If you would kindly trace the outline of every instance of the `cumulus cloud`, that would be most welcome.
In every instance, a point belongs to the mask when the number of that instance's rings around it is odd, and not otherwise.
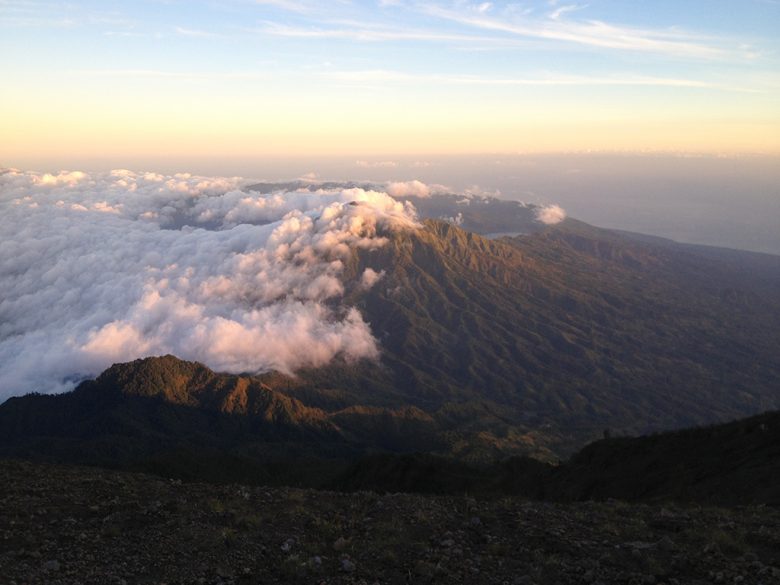
[[[369,267],[365,269],[361,277],[360,285],[363,289],[367,290],[373,287],[385,274],[384,270],[377,272]]]
[[[385,189],[388,194],[393,197],[409,197],[409,196],[425,198],[435,194],[447,193],[448,189],[443,185],[435,184],[429,185],[418,180],[412,180],[401,182],[391,182],[387,184]]]
[[[439,219],[441,219],[456,226],[460,226],[464,223],[464,218],[462,212],[458,212],[455,216],[443,216]]]
[[[559,223],[566,218],[566,213],[564,209],[558,205],[554,204],[538,208],[536,212],[536,219],[540,222],[547,225],[554,225]]]
[[[265,194],[243,191],[241,178],[209,178],[186,174],[164,175],[123,170],[101,173],[66,172],[46,174],[9,170],[0,174],[0,287],[0,398],[31,391],[51,392],[71,389],[80,379],[96,375],[113,362],[166,353],[203,362],[216,370],[238,372],[274,369],[290,373],[303,366],[320,366],[338,357],[351,360],[378,356],[378,344],[358,311],[339,302],[348,284],[341,279],[345,263],[354,248],[372,249],[385,245],[388,232],[418,228],[415,209],[381,192],[358,189],[312,190]],[[382,277],[382,273],[365,271],[358,286],[369,287]]]

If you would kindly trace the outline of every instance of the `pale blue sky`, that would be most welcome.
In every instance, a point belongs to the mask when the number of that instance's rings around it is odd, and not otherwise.
[[[52,155],[67,149],[92,157],[104,152],[131,156],[143,150],[144,138],[186,156],[192,143],[210,141],[214,154],[365,152],[475,152],[629,150],[780,152],[780,2],[775,0],[639,1],[624,0],[492,2],[378,0],[369,2],[289,0],[180,1],[154,0],[129,2],[0,0],[0,72],[4,80],[0,103],[7,116],[0,129],[7,136],[0,157],[16,161],[37,152],[45,135]]]

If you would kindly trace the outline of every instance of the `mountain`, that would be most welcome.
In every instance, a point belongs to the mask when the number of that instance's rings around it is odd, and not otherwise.
[[[724,505],[761,503],[780,506],[780,412],[776,411],[725,424],[676,431],[635,438],[615,438],[599,441],[585,447],[554,472],[539,495],[558,500],[617,499],[639,501],[674,499],[679,501],[704,502]]]
[[[749,504],[780,505],[780,411],[724,424],[636,437],[604,438],[583,448],[562,464],[554,465],[526,457],[514,457],[492,463],[469,463],[462,459],[414,452],[436,449],[431,417],[413,407],[399,412],[355,407],[331,414],[305,406],[268,388],[256,379],[215,373],[200,364],[167,356],[114,365],[94,381],[85,382],[74,392],[57,396],[32,395],[11,399],[0,407],[0,455],[146,471],[189,479],[299,485],[347,491],[403,492],[495,495],[513,494],[536,499],[567,501],[618,499],[629,501],[683,501],[724,505]]]
[[[422,219],[444,220],[457,225],[465,230],[490,237],[535,233],[542,230],[545,224],[538,220],[538,215],[542,208],[538,205],[517,201],[508,200],[485,194],[475,195],[440,192],[426,196],[407,194],[392,192],[394,199],[412,204]],[[243,188],[248,191],[253,191],[263,194],[302,191],[342,189],[359,189],[381,191],[389,190],[387,185],[368,182],[346,182],[332,181],[318,182],[298,180],[283,183],[273,182],[252,184]]]
[[[528,236],[490,240],[441,221],[428,220],[420,231],[392,235],[390,245],[376,251],[355,251],[351,270],[355,276],[367,267],[385,275],[370,291],[355,290],[348,300],[361,310],[383,347],[382,368],[368,364],[340,365],[299,373],[302,382],[285,392],[326,409],[357,403],[377,405],[412,404],[432,415],[452,438],[449,452],[476,460],[508,453],[531,453],[544,457],[562,456],[600,435],[606,427],[621,433],[641,433],[727,420],[780,407],[780,258],[740,252],[733,258],[669,242],[647,242],[570,220]],[[340,394],[319,395],[316,388],[339,388]]]
[[[150,453],[162,453],[173,462],[186,457],[182,453],[229,453],[261,462],[297,457],[344,461],[371,452],[409,453],[419,451],[475,462],[487,462],[513,455],[530,455],[547,462],[566,457],[610,428],[612,435],[637,434],[730,420],[780,407],[780,257],[683,245],[660,239],[603,230],[569,219],[524,236],[489,239],[441,220],[426,220],[421,229],[383,234],[389,242],[381,248],[353,250],[345,266],[345,303],[359,308],[383,349],[379,362],[335,362],[324,368],[303,370],[290,377],[276,372],[231,377],[170,356],[116,365],[68,395],[15,397],[0,407],[0,453],[83,458],[90,454],[90,461],[145,461]],[[382,276],[369,291],[359,282],[367,267]]]
[[[588,445],[562,464],[555,466],[527,458],[513,458],[488,466],[474,466],[453,460],[424,455],[377,455],[357,461],[331,483],[331,487],[346,491],[369,490],[388,492],[518,494],[535,499],[559,501],[579,501],[616,499],[624,501],[674,501],[705,503],[719,505],[780,504],[780,412],[776,411],[728,423],[644,436],[603,439]]]
[[[160,468],[222,480],[232,477],[256,480],[269,480],[269,464],[281,459],[312,460],[315,465],[332,460],[348,460],[367,450],[393,450],[434,449],[439,446],[430,431],[431,417],[411,406],[397,409],[356,407],[330,412],[308,406],[269,387],[257,378],[215,373],[202,364],[180,360],[170,355],[113,365],[95,380],[83,382],[72,392],[59,395],[30,395],[8,399],[0,408],[0,454],[128,468],[137,466],[152,471]]]

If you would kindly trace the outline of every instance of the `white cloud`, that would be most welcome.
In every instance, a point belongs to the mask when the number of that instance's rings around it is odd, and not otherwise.
[[[427,184],[417,180],[413,180],[402,182],[392,182],[388,183],[385,189],[388,194],[393,197],[407,197],[411,196],[424,198],[434,194],[446,193],[448,190],[447,186],[436,184]]]
[[[256,4],[271,6],[283,10],[300,13],[306,13],[312,8],[304,2],[297,2],[290,0],[254,0]]]
[[[185,37],[206,38],[214,38],[217,36],[215,33],[196,29],[190,29],[178,26],[175,26],[175,32],[180,35]]]
[[[366,268],[362,274],[360,283],[363,289],[367,290],[373,287],[385,274],[384,270],[377,272],[370,268]]]
[[[647,29],[615,24],[594,20],[573,21],[559,18],[564,13],[581,7],[564,6],[556,8],[546,19],[532,18],[522,14],[510,19],[489,16],[477,7],[464,9],[461,4],[450,7],[427,3],[422,9],[429,15],[456,22],[479,29],[544,40],[571,43],[607,49],[649,52],[696,58],[728,58],[738,54],[734,47],[727,49],[706,42],[696,35],[675,29]],[[557,2],[550,6],[558,7]]]
[[[460,226],[464,223],[464,218],[462,212],[458,212],[455,216],[442,216],[441,219],[456,226]]]
[[[414,208],[377,191],[346,189],[263,194],[241,190],[241,178],[215,178],[178,174],[169,176],[121,170],[94,174],[71,172],[49,174],[13,171],[0,174],[0,287],[4,291],[0,303],[0,398],[31,391],[51,392],[69,389],[82,377],[95,375],[112,363],[165,352],[203,362],[217,370],[238,372],[274,369],[289,372],[301,367],[322,365],[339,356],[349,360],[377,357],[378,345],[359,312],[338,302],[349,283],[342,282],[344,263],[354,248],[374,249],[387,243],[386,232],[418,228]],[[382,275],[365,272],[358,287]]]
[[[553,20],[559,20],[564,14],[587,8],[587,5],[576,5],[568,5],[558,6],[549,14],[549,18]],[[556,6],[555,4],[552,6]]]
[[[474,75],[456,75],[416,74],[400,71],[380,70],[352,70],[344,71],[334,70],[321,73],[322,78],[350,84],[423,84],[465,86],[545,87],[550,86],[611,86],[666,87],[696,89],[708,89],[731,92],[748,93],[761,93],[763,89],[702,79],[649,76],[624,73],[605,76],[562,74],[551,74],[535,77],[507,77],[499,78]]]
[[[339,23],[343,26],[336,28],[318,28],[293,26],[272,22],[266,22],[259,28],[248,30],[265,35],[307,39],[346,39],[361,42],[386,42],[409,41],[460,43],[469,43],[478,42],[490,44],[495,43],[494,38],[441,32],[433,30],[418,29],[407,27],[397,27],[393,28],[382,25],[346,21]],[[506,45],[507,41],[502,41],[498,44]],[[323,23],[329,25],[334,23]]]
[[[564,209],[558,205],[548,205],[550,206],[540,207],[536,212],[536,219],[542,223],[548,225],[554,225],[559,223],[566,218],[566,213]]]
[[[398,162],[394,161],[375,161],[357,160],[355,163],[356,166],[362,168],[393,168],[398,167]]]

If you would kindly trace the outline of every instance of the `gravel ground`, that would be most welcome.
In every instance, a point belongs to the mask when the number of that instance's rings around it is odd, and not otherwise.
[[[3,585],[168,583],[237,584],[271,583],[344,584],[446,583],[530,585],[607,584],[780,584],[780,510],[764,507],[726,509],[658,504],[628,504],[620,502],[553,504],[510,498],[486,500],[464,497],[335,492],[233,485],[189,484],[147,475],[0,460],[0,581]]]

